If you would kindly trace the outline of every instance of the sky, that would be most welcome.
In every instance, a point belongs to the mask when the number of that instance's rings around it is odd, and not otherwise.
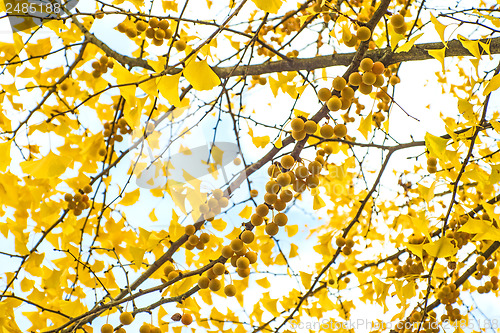
[[[396,88],[396,101],[408,113],[421,121],[410,118],[395,106],[391,114],[389,124],[389,132],[399,142],[411,142],[410,134],[416,140],[421,140],[426,132],[441,136],[445,132],[439,117],[439,112],[452,116],[456,114],[456,100],[443,94],[434,73],[441,70],[441,65],[436,59],[403,64],[400,73],[401,82]],[[310,197],[306,199],[290,210],[290,221],[299,224],[301,232],[294,242],[300,244],[300,256],[289,261],[296,274],[300,270],[307,271],[307,262],[311,266],[318,258],[312,247],[315,243],[315,238],[308,238],[308,228],[317,226],[327,218],[326,211],[312,212]],[[249,93],[245,100],[246,108],[256,110],[255,119],[271,124],[281,124],[287,118],[294,101],[280,92],[276,97],[265,87],[260,87]],[[173,206],[169,200],[148,196],[147,191],[141,189],[141,198],[149,198],[141,203],[141,207],[135,206],[123,209],[128,219],[134,226],[152,230],[167,228]],[[92,31],[101,39],[122,53],[129,54],[134,45],[113,28],[122,20],[118,17],[107,17],[94,23]],[[210,118],[206,123],[193,129],[190,137],[182,141],[182,145],[193,148],[212,140],[212,131],[216,118]],[[489,295],[473,295],[475,301],[482,312],[491,318],[500,318],[496,299]],[[309,86],[294,108],[313,114],[320,108],[312,90]],[[423,153],[420,148],[406,151],[395,156],[387,169],[401,171],[409,166],[407,157]],[[262,149],[253,147],[249,136],[242,136],[245,157],[250,161],[255,161],[267,151],[268,147]],[[360,306],[353,314],[353,320],[368,317],[374,320],[384,316],[380,307]],[[219,126],[218,140],[233,140],[232,125],[227,120]],[[267,166],[252,177],[252,183],[255,188],[262,188],[267,180],[265,172]],[[6,19],[0,21],[0,41],[9,42],[12,36]],[[285,286],[284,291],[297,286],[295,279],[278,276],[269,280]],[[237,208],[227,215],[229,227],[241,225],[241,220],[237,215],[245,205],[240,203],[241,209]],[[418,42],[438,41],[438,34],[427,28]],[[381,183],[388,187],[397,184],[397,176],[387,171]],[[144,211],[148,212],[154,207],[161,220],[153,223],[144,218]],[[375,171],[380,165],[380,154],[375,153],[367,156]],[[214,180],[208,176],[204,179],[207,188],[215,188],[223,182],[221,178]],[[231,201],[238,202],[247,197],[248,189],[244,185]],[[345,67],[334,67],[327,70],[328,76],[334,77],[343,73]],[[248,295],[245,301],[251,311],[253,302],[257,301],[259,292]],[[490,107],[498,111],[499,99],[498,94],[493,94]],[[90,2],[81,1],[77,8],[82,11],[91,11]],[[129,165],[125,162],[126,167],[117,168],[114,172],[124,178]],[[228,165],[227,170],[228,174],[236,174],[240,169],[235,165]],[[456,60],[445,59],[445,68],[453,69]],[[290,245],[288,239],[282,237],[280,243],[286,250]],[[256,135],[270,135],[272,140],[275,133],[268,133],[263,129],[259,129]],[[372,183],[376,174],[368,174],[368,184]],[[203,11],[198,10],[195,14],[202,19]],[[279,290],[274,290],[272,297],[279,297]],[[348,126],[348,131],[355,131],[357,126]],[[430,186],[431,180],[424,180],[423,184]],[[1,268],[8,270],[13,268],[6,264]],[[453,29],[449,28],[446,35],[450,36]],[[364,332],[369,330],[360,329],[355,332]],[[498,57],[494,57],[492,63],[498,61]],[[236,308],[236,300],[230,300]],[[129,190],[136,189],[132,183]],[[296,332],[306,332],[299,328]],[[253,284],[251,288],[260,288]],[[391,317],[385,313],[385,319]],[[395,310],[390,306],[390,312]],[[99,321],[95,321],[95,328]]]

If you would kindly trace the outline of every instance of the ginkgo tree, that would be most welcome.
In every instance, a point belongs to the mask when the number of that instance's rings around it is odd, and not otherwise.
[[[1,259],[0,332],[178,332],[182,331],[233,332],[347,331],[438,332],[446,329],[478,331],[500,327],[490,311],[484,318],[476,297],[498,296],[500,196],[500,127],[497,94],[500,83],[500,5],[498,1],[314,0],[146,1],[142,0],[88,1],[65,6],[55,1],[0,1],[3,26],[13,28],[0,43],[0,205]],[[31,11],[33,5],[47,16],[38,22]],[[430,116],[436,130],[426,131],[423,119]],[[419,109],[404,101],[410,97],[426,104]],[[362,327],[349,326],[353,318],[361,319]]]

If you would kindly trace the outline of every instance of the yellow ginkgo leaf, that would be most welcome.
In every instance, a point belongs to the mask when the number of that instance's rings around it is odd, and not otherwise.
[[[126,193],[123,199],[119,202],[121,205],[128,206],[135,204],[139,198],[140,194],[140,189],[139,189],[134,190],[134,191]]]
[[[492,92],[496,90],[500,87],[500,74],[497,74],[492,78],[486,87],[483,92],[483,95],[486,96]]]
[[[8,142],[6,142],[0,143],[0,172],[5,172],[11,161],[10,153],[11,143],[9,140]]]
[[[361,120],[358,130],[365,138],[366,139],[368,139],[368,132],[369,134],[372,130],[372,119],[373,117],[371,111],[370,114],[366,117]]]
[[[205,90],[209,90],[219,85],[221,82],[219,78],[206,62],[206,60],[198,61],[193,59],[187,63],[186,67],[183,72],[186,79],[192,84],[193,88],[200,91]]]
[[[430,15],[430,19],[433,24],[435,29],[439,36],[442,42],[442,43],[446,45],[446,42],[444,37],[444,33],[447,26],[446,26],[437,20],[432,13]]]
[[[444,62],[446,47],[441,48],[443,49],[429,50],[427,50],[430,56],[441,62],[443,73],[444,71]]]
[[[327,205],[325,203],[319,195],[314,195],[313,202],[313,209],[316,210],[317,210]]]
[[[426,133],[425,137],[424,137],[427,150],[428,150],[431,156],[439,158],[443,158],[447,143],[449,139],[445,139],[440,137],[435,136],[429,133]]]
[[[138,268],[142,265],[142,261],[145,253],[145,249],[143,249],[136,247],[132,246],[129,246],[129,250],[131,255],[132,255],[134,265]]]
[[[412,48],[414,44],[423,34],[424,33],[422,33],[413,37],[408,41],[401,46],[396,49],[395,53],[408,52]]]
[[[244,219],[249,219],[252,213],[252,208],[250,206],[246,206],[238,215]]]
[[[172,105],[177,107],[181,107],[181,102],[179,97],[178,86],[181,75],[180,73],[178,74],[169,76],[165,76],[158,79],[157,87],[163,97]]]
[[[273,14],[276,14],[281,6],[283,2],[282,0],[252,0],[257,7],[262,10]]]
[[[50,178],[57,177],[64,173],[64,172],[72,160],[65,157],[57,155],[50,151],[49,154],[39,160],[33,161],[29,161],[21,162],[20,165],[24,173],[29,174],[35,178]]]
[[[304,288],[308,289],[312,286],[311,285],[312,274],[300,271],[300,276],[302,284],[304,287]]]
[[[442,237],[436,241],[431,243],[425,244],[423,245],[423,249],[431,256],[441,258],[453,256],[458,250],[458,249],[452,242],[449,238]]]

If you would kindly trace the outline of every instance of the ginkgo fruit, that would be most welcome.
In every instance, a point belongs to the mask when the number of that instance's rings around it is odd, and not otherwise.
[[[151,328],[150,333],[162,333],[161,329],[160,328],[155,326],[151,326]]]
[[[250,191],[250,196],[254,198],[258,196],[258,191],[254,189],[253,189],[251,190]]]
[[[219,262],[212,267],[213,273],[219,276],[224,274],[225,270],[225,265]]]
[[[210,280],[205,276],[201,276],[198,280],[198,282],[197,283],[201,290],[202,289],[207,289],[209,285]]]
[[[390,21],[391,25],[395,28],[401,28],[404,24],[405,23],[404,18],[401,14],[398,13],[391,16]]]
[[[234,252],[238,252],[240,251],[244,248],[244,244],[242,240],[240,239],[233,239],[230,244],[231,248]]]
[[[313,134],[316,132],[317,128],[317,124],[316,122],[312,120],[307,120],[304,125],[304,129],[307,134]]]
[[[347,127],[343,124],[337,124],[334,128],[334,133],[337,137],[344,138],[347,133]]]
[[[434,168],[437,164],[437,159],[434,157],[429,157],[427,160],[427,165],[430,166],[434,166]]]
[[[292,136],[296,141],[300,141],[304,139],[305,138],[307,134],[305,130],[301,130],[303,131],[292,131]]]
[[[129,325],[133,322],[134,318],[132,314],[129,312],[124,312],[122,313],[121,313],[119,318],[122,325]]]
[[[320,128],[320,133],[323,138],[329,138],[333,137],[334,133],[332,125],[326,124]]]
[[[275,203],[277,199],[277,195],[273,193],[266,193],[264,196],[264,202],[269,205],[271,205]]]
[[[236,262],[237,268],[241,269],[245,269],[248,268],[250,263],[248,258],[244,257],[239,257]]]
[[[224,291],[225,295],[229,297],[232,297],[236,295],[236,287],[234,285],[230,284],[225,286]]]
[[[293,184],[293,190],[296,192],[301,193],[303,192],[307,189],[307,185],[305,181],[301,180],[296,180]]]
[[[168,274],[167,279],[170,281],[178,277],[179,276],[179,272],[175,271],[172,271]]]
[[[101,327],[101,333],[113,333],[114,329],[112,325],[107,323],[105,324]]]
[[[286,155],[281,158],[280,162],[283,167],[283,168],[287,169],[291,169],[293,166],[295,162],[295,160],[293,156],[289,155]]]
[[[362,76],[362,82],[367,85],[371,85],[375,83],[376,79],[376,74],[375,74],[372,72],[364,72]]]
[[[279,230],[279,228],[277,224],[273,222],[266,224],[265,230],[266,234],[270,235],[268,236],[273,236],[277,234]]]
[[[385,84],[385,80],[383,75],[376,75],[376,79],[374,83],[373,84],[374,87],[381,87]]]
[[[282,187],[284,187],[290,184],[291,183],[291,179],[290,175],[286,173],[283,173],[277,176],[276,182]]]
[[[346,87],[342,89],[341,93],[341,97],[342,97],[349,100],[353,98],[354,96],[354,91],[351,87],[347,86]]]
[[[176,50],[180,52],[185,50],[186,48],[186,42],[183,40],[181,39],[174,42],[173,45],[176,49]]]
[[[346,241],[344,237],[340,236],[336,238],[336,245],[339,247],[343,247],[346,243]]]
[[[196,235],[193,235],[189,236],[188,240],[189,244],[193,245],[191,246],[196,246],[199,241],[199,239]]]
[[[158,28],[165,30],[168,29],[170,24],[169,23],[167,20],[161,20],[158,25]]]
[[[194,225],[187,225],[185,228],[185,233],[188,235],[193,235],[196,231],[196,229]]]
[[[292,130],[297,131],[302,131],[304,127],[304,121],[302,119],[298,118],[294,118],[291,122],[291,126]]]
[[[263,217],[257,214],[253,214],[251,217],[251,224],[255,226],[258,226],[262,224],[263,222]]]
[[[265,189],[267,193],[271,193],[275,194],[279,191],[281,187],[279,183],[278,185],[278,182],[274,180],[271,180],[267,182],[265,186]]]
[[[246,258],[248,258],[250,264],[252,264],[256,262],[257,260],[257,254],[255,252],[251,251],[250,251],[245,254]]]
[[[237,269],[237,273],[240,277],[245,278],[249,276],[250,274],[250,268],[245,268],[247,269]]]
[[[242,241],[246,244],[249,244],[253,242],[255,238],[255,236],[253,232],[249,230],[245,230],[241,235],[240,237]]]
[[[214,198],[218,200],[222,198],[223,196],[223,191],[220,189],[216,189],[214,190],[213,190],[212,194]]]
[[[288,189],[287,189],[280,191],[280,199],[285,202],[290,202],[293,198],[293,192]]]
[[[380,75],[384,73],[385,69],[385,67],[383,63],[379,61],[373,63],[371,70],[374,74]]]
[[[340,91],[345,88],[346,84],[347,84],[345,79],[342,77],[339,76],[333,79],[332,86],[335,90]]]
[[[322,88],[318,90],[318,99],[323,102],[325,102],[329,100],[331,96],[331,92],[329,89],[325,88]]]
[[[360,92],[365,95],[367,95],[371,93],[372,91],[372,85],[368,85],[364,83],[361,83],[358,88],[359,92]],[[372,74],[374,73],[369,73]]]
[[[332,96],[327,102],[327,108],[331,111],[338,111],[342,106],[342,101],[336,96]]]
[[[288,220],[288,218],[286,214],[282,213],[279,213],[274,216],[274,222],[279,226],[285,226],[287,224]]]
[[[222,286],[221,282],[217,279],[212,279],[209,283],[209,289],[214,292],[220,290],[220,289]]]
[[[357,72],[354,72],[350,74],[349,79],[349,84],[353,86],[358,86],[362,81],[362,76],[361,74]]]
[[[314,175],[311,175],[306,178],[306,183],[309,188],[314,188],[318,186],[319,184],[319,179],[318,177]]]
[[[397,76],[394,75],[390,77],[389,82],[391,85],[395,85],[399,83],[400,83],[400,78]]]
[[[229,246],[227,245],[222,248],[221,253],[223,257],[229,259],[232,255],[233,257],[234,252],[232,248]]]
[[[365,41],[369,40],[371,36],[371,32],[369,28],[364,26],[358,29],[356,33],[357,38],[361,41]]]
[[[155,30],[152,28],[147,28],[145,32],[145,36],[148,38],[153,39],[155,34]]]
[[[158,40],[163,40],[165,36],[165,31],[161,29],[158,29],[155,31],[154,38]]]
[[[256,207],[256,212],[259,216],[264,217],[269,213],[269,207],[265,204],[261,204]]]
[[[267,171],[269,176],[273,178],[277,177],[280,173],[281,172],[279,167],[275,164],[273,164],[269,166]]]
[[[286,202],[282,201],[284,200],[279,199],[275,202],[274,207],[274,209],[278,211],[283,211],[286,207]]]
[[[149,20],[149,26],[152,28],[157,28],[159,24],[159,20],[156,18],[154,17]]]
[[[302,166],[298,166],[295,171],[295,176],[300,179],[304,179],[309,175],[309,171],[308,170],[305,166],[301,165]]]
[[[372,59],[370,58],[365,58],[361,60],[360,65],[360,69],[366,72],[368,72],[372,70],[374,63]]]
[[[312,175],[316,175],[320,173],[322,168],[322,165],[317,161],[312,161],[308,166],[308,170],[311,174]]]
[[[137,31],[143,32],[147,30],[148,26],[148,25],[149,24],[144,21],[137,21],[136,23],[136,27]]]
[[[182,315],[181,320],[182,324],[186,325],[190,325],[193,321],[191,314],[187,313],[186,313]]]

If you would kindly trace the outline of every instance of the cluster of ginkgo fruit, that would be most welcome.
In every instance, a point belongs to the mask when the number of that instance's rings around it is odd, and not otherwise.
[[[72,194],[68,193],[64,194],[64,199],[68,204],[68,209],[73,211],[73,213],[76,217],[82,214],[83,210],[88,209],[90,206],[89,198],[87,194],[92,192],[92,185],[85,185],[83,189],[79,191],[73,196]]]
[[[343,30],[342,39],[343,42],[346,46],[351,47],[355,47],[359,46],[360,42],[362,42],[370,40],[371,36],[371,31],[368,27],[364,26],[359,27],[355,25],[356,33],[357,34],[351,34],[349,30],[345,29]]]
[[[414,311],[408,318],[405,322],[400,322],[395,325],[395,331],[399,333],[411,333],[415,332],[436,333],[440,332],[440,326],[437,320],[437,314],[433,311],[428,312],[425,318],[422,318],[422,314],[418,311]]]
[[[450,283],[452,284],[447,284],[442,286],[438,291],[436,295],[436,296],[440,301],[443,304],[455,304],[460,294],[460,291],[459,291],[454,283]]]
[[[495,268],[495,261],[493,260],[486,261],[484,256],[481,255],[476,258],[477,269],[474,275],[475,279],[480,280],[485,276],[489,276]],[[478,287],[477,291],[481,294],[490,292],[492,290],[498,290],[499,286],[498,285],[498,277],[494,275],[491,276],[489,281],[488,281],[483,285]]]
[[[104,123],[103,128],[104,126],[103,136],[108,139],[109,143],[112,144],[116,141],[117,142],[123,142],[123,135],[132,133],[132,129],[124,118],[120,118],[116,124],[113,124],[109,122]],[[106,156],[106,148],[100,148],[98,152],[100,156]],[[118,135],[118,131],[120,132]]]
[[[446,235],[447,238],[451,238],[452,242],[453,243],[460,249],[470,241],[471,235],[470,233],[459,231],[449,231]]]
[[[430,173],[435,173],[437,170],[437,159],[434,157],[428,157],[427,162],[427,171]]]
[[[201,233],[199,237],[195,235],[196,229],[194,225],[187,225],[185,228],[185,233],[189,236],[185,246],[187,250],[192,250],[195,248],[199,250],[203,250],[205,248],[205,244],[207,244],[210,240],[210,235],[207,233]]]
[[[312,189],[319,185],[319,175],[325,162],[323,157],[318,155],[315,160],[310,162],[307,167],[302,164],[298,164],[294,170],[292,170],[296,163],[295,159],[290,155],[286,155],[281,158],[280,163],[276,162],[268,168],[268,173],[271,178],[265,185],[266,193],[264,196],[264,203],[258,205],[251,217],[250,221],[253,226],[259,226],[266,222],[265,231],[269,236],[277,235],[279,228],[287,225],[288,219],[285,213],[280,213],[286,209],[286,204],[293,199],[294,195],[292,191],[288,188],[290,185],[293,190],[298,193],[304,192],[308,188]],[[279,212],[273,216],[273,221],[268,223],[267,215],[269,214],[271,208]]]
[[[292,136],[295,140],[300,141],[304,139],[307,135],[311,135],[315,134],[318,130],[318,125],[315,121],[311,120],[305,120],[305,118],[298,117],[291,120]],[[342,138],[346,136],[347,132],[347,127],[343,124],[338,124],[333,127],[327,123],[319,127],[319,135],[326,139],[332,138],[334,136],[338,138]],[[324,88],[329,93],[328,89]]]
[[[93,61],[91,65],[93,69],[92,74],[93,78],[99,78],[102,74],[107,72],[108,68],[110,69],[114,67],[114,63],[112,59],[108,58],[105,54],[98,60],[100,61]]]
[[[408,258],[403,265],[400,265],[400,260],[396,258],[392,262],[396,269],[395,276],[397,278],[401,278],[408,275],[421,275],[424,271],[424,267],[419,257],[415,260],[411,259],[413,258]]]
[[[393,27],[395,32],[399,34],[405,34],[407,29],[407,26],[404,17],[405,13],[406,15],[406,11],[407,10],[403,9],[399,11],[401,12],[392,15],[389,22],[392,27]]]
[[[165,40],[170,40],[173,36],[173,32],[170,28],[170,23],[167,19],[160,20],[154,17],[151,17],[148,22],[141,20],[137,20],[134,24],[131,20],[126,20],[117,25],[117,30],[125,34],[132,39],[142,35],[143,33],[148,38],[152,40],[153,45],[158,46],[162,46]],[[182,39],[178,39],[171,44],[180,52],[186,49],[186,41]]]
[[[162,331],[160,328],[148,323],[143,322],[139,329],[139,333],[161,333]],[[172,316],[172,321],[181,321],[185,325],[190,325],[193,320],[191,314],[187,313],[181,314],[177,313]],[[132,324],[135,318],[131,312],[125,312],[127,311],[121,313],[119,318],[121,325],[126,326]],[[122,327],[120,327],[115,330],[112,324],[106,323],[101,328],[101,333],[126,333],[126,330]]]
[[[336,245],[340,248],[345,255],[349,255],[352,253],[352,249],[355,243],[352,239],[345,239],[344,237],[340,236],[338,237],[337,237],[335,241]]]
[[[224,196],[223,191],[219,189],[215,189],[210,197],[207,202],[199,206],[199,210],[202,215],[203,213],[203,218],[208,221],[212,221],[216,215],[220,214],[222,209],[228,206],[229,202],[228,198]]]

